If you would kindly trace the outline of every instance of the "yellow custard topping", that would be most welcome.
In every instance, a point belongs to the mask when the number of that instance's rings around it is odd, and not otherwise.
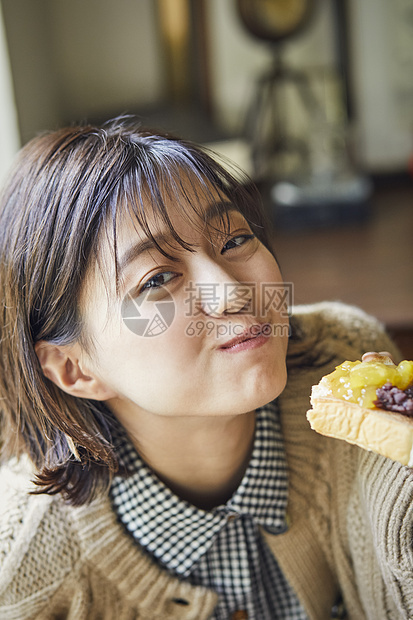
[[[371,361],[346,361],[336,367],[335,371],[323,377],[319,385],[325,387],[325,395],[346,400],[367,408],[375,408],[374,402],[377,398],[376,390],[388,382],[403,391],[413,383],[413,361],[404,360],[397,366],[391,362]]]

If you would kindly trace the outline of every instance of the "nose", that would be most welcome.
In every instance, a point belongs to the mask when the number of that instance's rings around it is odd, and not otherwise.
[[[215,265],[203,271],[202,277],[195,282],[191,282],[191,290],[197,311],[210,317],[217,318],[227,315],[245,312],[252,308],[253,294],[253,289],[251,284],[244,283],[238,280],[231,275],[224,269],[217,265]]]

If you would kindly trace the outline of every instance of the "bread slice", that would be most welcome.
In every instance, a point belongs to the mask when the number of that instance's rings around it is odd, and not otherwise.
[[[324,385],[315,385],[312,390],[311,401],[312,408],[306,414],[312,428],[320,434],[341,439],[365,449],[382,455],[409,467],[413,467],[413,417],[377,408],[369,409],[347,401],[327,396]]]

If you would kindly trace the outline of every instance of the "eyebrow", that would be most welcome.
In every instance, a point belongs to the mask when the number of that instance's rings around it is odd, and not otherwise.
[[[150,250],[155,250],[159,251],[158,244],[160,247],[162,243],[169,242],[175,238],[169,233],[163,233],[153,234],[153,238],[149,238],[135,242],[122,254],[119,260],[119,273],[122,273],[127,267],[131,263],[144,253]],[[214,202],[207,206],[204,213],[204,219],[206,224],[216,217],[229,213],[231,211],[239,211],[234,205],[234,204],[228,201],[224,201],[220,202]]]

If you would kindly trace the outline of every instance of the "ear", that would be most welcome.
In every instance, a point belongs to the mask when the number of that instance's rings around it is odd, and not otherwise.
[[[76,345],[72,346],[64,346],[51,344],[46,341],[40,341],[35,344],[35,351],[45,376],[65,392],[75,397],[99,400],[107,400],[116,396],[115,392],[108,387],[98,378],[82,367]]]

